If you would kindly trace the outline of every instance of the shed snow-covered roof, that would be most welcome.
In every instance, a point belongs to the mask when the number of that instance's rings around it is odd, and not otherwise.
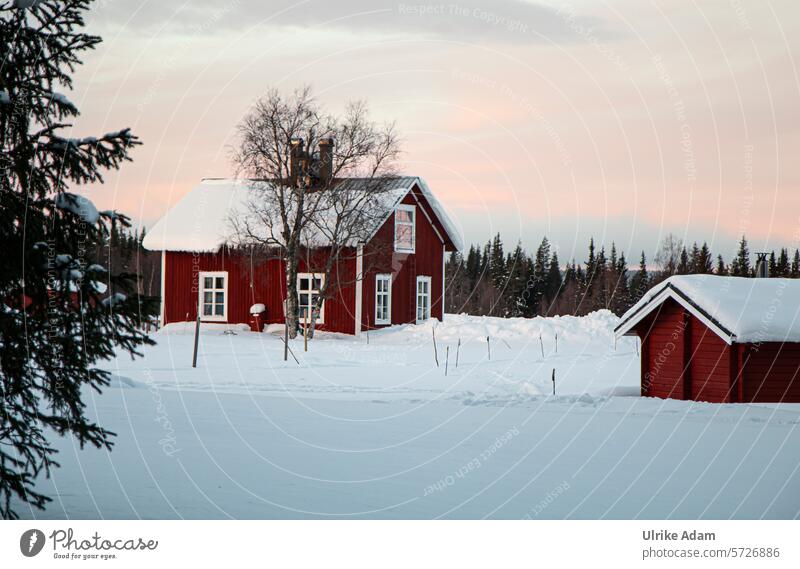
[[[254,184],[265,183],[246,179],[230,179],[208,178],[203,180],[167,212],[146,235],[143,245],[146,249],[156,251],[214,252],[232,239],[231,219],[247,213],[247,204]],[[463,248],[460,234],[443,207],[422,178],[409,176],[391,178],[388,188],[380,192],[380,205],[386,209],[386,215],[373,229],[373,234],[389,218],[395,207],[415,185],[419,188],[456,249]],[[359,183],[359,179],[347,179],[342,183]]]
[[[651,289],[630,309],[622,317],[615,331],[618,336],[630,333],[639,322],[669,298],[680,304],[728,343],[789,342],[800,342],[800,279],[727,277],[714,275],[683,275],[671,277]]]

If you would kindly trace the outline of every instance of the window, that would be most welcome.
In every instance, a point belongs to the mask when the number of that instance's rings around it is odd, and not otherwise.
[[[310,321],[314,305],[317,301],[325,276],[311,273],[299,273],[297,279],[297,283],[299,306],[299,316],[301,324],[305,323],[307,317]],[[317,320],[317,323],[324,323],[324,310],[325,304],[323,300]]]
[[[398,252],[404,252],[411,253],[415,252],[415,207],[401,204],[396,207],[395,214],[395,229],[394,250]]]
[[[382,324],[391,324],[391,274],[378,274],[376,277],[376,283],[375,318],[374,323],[379,325]]]
[[[228,272],[200,272],[198,276],[199,280],[199,303],[201,311],[201,319],[208,321],[227,321],[227,294]]]
[[[418,323],[426,320],[430,318],[430,305],[431,283],[431,277],[427,276],[418,276],[416,286],[417,287],[416,294],[416,319]]]

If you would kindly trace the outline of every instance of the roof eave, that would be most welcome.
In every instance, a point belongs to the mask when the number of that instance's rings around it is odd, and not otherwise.
[[[696,303],[686,294],[671,283],[667,283],[656,295],[620,323],[614,330],[615,336],[619,338],[634,332],[634,327],[667,299],[671,298],[686,309],[694,316],[710,329],[729,345],[733,344],[737,336],[729,330],[713,317],[704,309]]]

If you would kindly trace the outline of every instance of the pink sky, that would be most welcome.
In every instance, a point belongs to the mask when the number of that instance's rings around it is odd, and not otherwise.
[[[510,246],[519,238],[529,250],[547,233],[564,260],[575,255],[582,262],[588,237],[609,244],[613,240],[633,258],[644,248],[650,256],[662,234],[673,232],[687,241],[705,241],[728,258],[743,231],[751,239],[751,249],[800,245],[800,79],[800,11],[795,2],[739,1],[705,3],[677,1],[653,4],[636,0],[528,3],[515,1],[414,4],[352,0],[341,2],[277,2],[192,0],[166,10],[161,2],[99,2],[88,28],[105,39],[77,74],[73,100],[83,112],[74,132],[81,135],[131,126],[144,143],[120,172],[108,174],[105,186],[87,190],[100,206],[117,208],[149,226],[202,177],[232,175],[227,153],[235,126],[254,100],[270,86],[288,90],[311,83],[321,101],[333,112],[355,97],[366,99],[378,120],[396,120],[404,139],[404,171],[425,177],[471,242],[484,242],[498,230]]]

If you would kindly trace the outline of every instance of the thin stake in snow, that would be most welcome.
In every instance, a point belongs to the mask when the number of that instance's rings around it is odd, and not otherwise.
[[[446,346],[446,354],[445,371],[445,375],[446,377],[448,373],[449,353],[449,346]]]
[[[614,339],[614,351],[618,350],[617,349],[617,338],[615,334]]]
[[[280,338],[279,336],[279,340],[283,341],[285,348],[285,352],[283,353],[290,353],[297,364],[300,365],[300,363],[291,349],[288,344],[287,338]]]
[[[539,338],[542,358],[544,358],[545,357],[544,352],[542,335],[540,331]]]
[[[489,336],[488,336],[486,337],[487,345],[488,360],[491,360],[490,338]]]
[[[288,342],[289,334],[288,321],[285,321],[284,345],[284,361],[288,361]]]
[[[200,324],[201,320],[199,312],[197,317],[195,329],[194,340],[193,352],[192,367],[195,368],[197,367],[197,358],[198,350],[199,336]]]
[[[304,352],[308,352],[308,311],[306,311],[304,321]]]
[[[555,336],[555,352],[557,355],[558,351],[558,334],[556,331]]]
[[[438,352],[436,343],[435,332],[435,327],[432,327],[432,334],[434,351],[436,366],[439,367]]]
[[[552,371],[552,377],[553,391],[553,395],[556,395],[556,385],[555,372],[555,368],[553,368]]]
[[[460,348],[461,342],[461,338],[459,337],[457,345],[456,358],[455,362],[455,366],[456,370],[458,368],[459,358]]]

